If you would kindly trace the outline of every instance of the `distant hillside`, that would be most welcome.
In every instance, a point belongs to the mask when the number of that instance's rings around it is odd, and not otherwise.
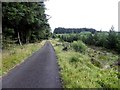
[[[59,34],[65,34],[74,33],[87,32],[95,33],[97,31],[95,29],[91,28],[64,28],[58,27],[60,28],[55,28],[54,31],[54,33]]]

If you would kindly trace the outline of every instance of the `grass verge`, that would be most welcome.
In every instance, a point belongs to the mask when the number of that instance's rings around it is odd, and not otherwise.
[[[88,49],[85,54],[77,52],[76,52],[73,50],[63,51],[63,46],[61,44],[57,45],[56,44],[60,42],[53,40],[51,42],[53,45],[58,58],[58,62],[60,66],[61,70],[60,69],[61,76],[63,80],[63,87],[66,88],[118,88],[120,85],[119,81],[118,76],[120,77],[120,73],[118,73],[117,69],[114,68],[118,68],[116,66],[114,67],[105,68],[104,65],[104,64],[106,65],[107,64],[108,65],[112,63],[118,59],[118,56],[116,55],[110,54],[112,53],[107,53],[106,57],[102,55],[103,53],[99,51],[95,51],[92,49],[88,48]],[[94,65],[96,64],[91,62],[91,58],[93,58],[98,59],[95,61],[99,61],[103,66],[102,68],[98,66]]]
[[[21,63],[22,62],[29,56],[40,48],[44,45],[45,41],[40,42],[42,43],[35,43],[23,45],[22,47],[18,45],[13,45],[13,46],[6,49],[2,51],[2,67],[1,65],[2,68],[0,72],[0,76],[1,76],[5,75],[8,71],[16,66],[16,65]]]

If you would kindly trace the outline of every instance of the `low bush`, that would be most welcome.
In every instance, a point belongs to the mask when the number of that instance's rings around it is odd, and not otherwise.
[[[83,42],[79,40],[80,41],[74,41],[71,46],[72,46],[72,47],[75,51],[84,53],[86,51],[87,47]]]
[[[70,62],[77,62],[79,60],[78,57],[74,56],[70,58]]]

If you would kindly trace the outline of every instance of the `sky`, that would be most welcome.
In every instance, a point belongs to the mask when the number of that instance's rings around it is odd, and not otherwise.
[[[101,30],[104,31],[109,31],[112,25],[113,25],[115,30],[117,31],[118,29],[118,4],[119,0],[49,0],[45,2],[45,3],[47,10],[46,9],[46,14],[50,15],[51,17],[48,22],[49,22],[50,26],[52,30],[52,32],[55,28],[59,27],[70,28],[93,28],[99,31]]]

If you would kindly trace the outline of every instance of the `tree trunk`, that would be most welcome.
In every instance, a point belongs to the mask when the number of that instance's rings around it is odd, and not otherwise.
[[[22,45],[22,43],[21,43],[19,31],[17,32],[18,34],[18,41],[20,45],[21,47]]]

